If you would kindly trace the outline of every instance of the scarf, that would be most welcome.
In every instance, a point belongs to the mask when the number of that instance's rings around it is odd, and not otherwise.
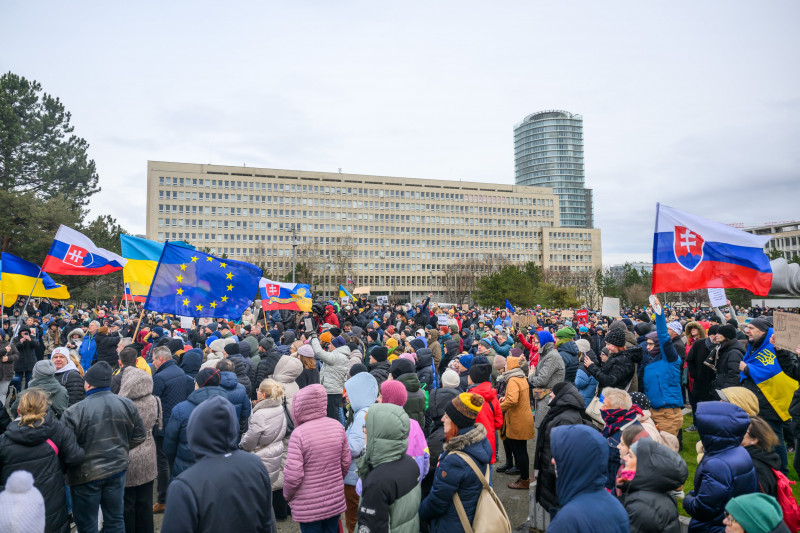
[[[627,410],[623,409],[605,409],[600,411],[602,417],[605,424],[606,424],[602,432],[603,436],[607,438],[619,431],[627,424],[636,420],[637,414],[635,410],[631,409]]]

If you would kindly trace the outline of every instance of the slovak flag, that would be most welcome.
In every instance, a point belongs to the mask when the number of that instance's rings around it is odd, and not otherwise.
[[[667,292],[684,292],[706,288],[743,288],[762,296],[768,295],[772,282],[772,271],[769,259],[763,250],[771,236],[755,235],[669,207],[657,204],[657,211],[653,250],[652,293]]]
[[[127,260],[112,252],[98,247],[87,237],[81,233],[62,224],[58,230],[54,240],[42,266],[42,270],[49,273],[61,275],[104,275],[120,270],[125,266]]]

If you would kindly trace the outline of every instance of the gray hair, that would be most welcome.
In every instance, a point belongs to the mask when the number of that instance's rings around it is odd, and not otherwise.
[[[133,339],[130,337],[124,337],[122,338],[121,338],[118,344],[118,346],[120,350],[128,346],[133,343]]]
[[[160,346],[153,349],[152,355],[154,359],[159,358],[157,359],[165,361],[172,358],[172,354],[170,350],[167,346]]]
[[[605,400],[604,403],[608,407],[629,410],[632,406],[632,401],[630,396],[627,391],[615,388],[608,387],[601,390]]]
[[[94,324],[95,326],[100,327],[100,322],[96,320],[94,320],[90,322],[90,325]]]

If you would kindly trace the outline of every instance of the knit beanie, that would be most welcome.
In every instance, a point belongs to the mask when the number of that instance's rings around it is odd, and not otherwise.
[[[678,335],[679,335],[683,332],[683,328],[679,321],[672,321],[667,324],[667,328],[673,331]]]
[[[405,387],[400,381],[389,380],[381,383],[381,403],[385,403],[397,405],[403,407],[407,400],[407,392]]]
[[[259,346],[265,350],[266,351],[270,350],[275,347],[274,340],[269,336],[265,336],[264,338],[259,341]]]
[[[332,337],[331,333],[326,331],[326,332],[321,333],[319,336],[319,341],[322,343],[329,343],[332,341]]]
[[[719,327],[720,326],[716,324],[710,326],[707,331],[707,335],[710,337],[718,333]]]
[[[396,359],[390,367],[390,373],[395,380],[401,376],[405,374],[415,374],[415,364],[407,359]]]
[[[10,475],[6,482],[4,491],[0,493],[0,531],[26,533],[41,532],[45,530],[45,507],[44,500],[39,490],[35,488],[33,476],[29,472],[22,470],[17,470]]]
[[[357,350],[359,350],[359,346],[357,342],[351,342],[353,341],[345,343],[347,344],[345,345],[350,349],[351,353]]]
[[[373,342],[377,342],[379,336],[377,331],[373,330],[372,330],[368,332],[368,336],[372,343]]]
[[[767,533],[774,532],[783,519],[783,512],[777,500],[773,497],[760,492],[756,492],[732,498],[726,505],[725,509],[747,533]]]
[[[425,342],[425,341],[420,338],[416,338],[412,340],[411,340],[409,344],[413,347],[415,351],[418,350],[422,349],[426,347]]]
[[[616,329],[610,329],[606,335],[605,338],[606,343],[618,347],[625,347],[625,329],[614,328]]]
[[[633,404],[638,406],[643,410],[650,410],[650,404],[649,400],[646,395],[642,392],[631,392],[630,395]]]
[[[645,312],[641,312],[635,316],[636,319],[642,322],[650,323],[650,318]]]
[[[313,358],[314,356],[313,348],[308,344],[304,344],[298,348],[297,353],[302,357]]]
[[[460,385],[460,379],[458,374],[453,370],[448,368],[442,375],[442,379],[441,380],[443,387],[452,388],[458,388]]]
[[[214,386],[219,386],[221,381],[221,375],[220,371],[215,368],[205,368],[199,371],[195,379],[196,382],[199,387]]]
[[[492,367],[494,370],[501,371],[506,367],[506,358],[503,357],[498,355],[499,356],[495,356],[492,363]]]
[[[490,340],[486,338],[484,338],[480,340],[479,344],[482,344],[491,349],[492,345]]]
[[[555,341],[551,333],[545,330],[543,330],[535,333],[535,334],[539,340],[541,347],[549,343],[554,343]]]
[[[416,364],[416,355],[412,353],[404,353],[400,354],[399,358],[404,359],[406,359]]]
[[[474,425],[477,417],[484,403],[484,399],[480,395],[466,392],[458,395],[445,407],[445,413],[460,430]]]
[[[584,354],[590,351],[591,347],[589,341],[585,339],[580,339],[576,341],[575,341],[579,351]]]
[[[388,355],[388,351],[386,347],[380,346],[375,346],[370,353],[370,356],[378,362],[382,362],[387,360]]]
[[[158,335],[160,337],[164,335],[164,331],[162,327],[160,326],[156,326],[152,329],[152,333],[154,333]]]
[[[33,368],[32,375],[32,379],[34,380],[45,377],[50,377],[54,375],[56,369],[54,363],[48,359],[44,359],[36,362]]]
[[[111,384],[112,370],[109,364],[104,361],[99,361],[91,366],[85,373],[84,378],[87,383],[93,387],[100,388],[110,387]]]
[[[509,352],[509,357],[518,358],[523,355],[523,351],[519,348],[511,348]]]
[[[329,331],[334,338],[338,336],[341,336],[341,329],[337,327],[333,327],[329,329]]]
[[[469,370],[472,364],[474,356],[472,354],[466,353],[465,353],[458,358],[459,364],[465,368],[465,369]]]
[[[345,345],[346,343],[345,339],[344,338],[340,336],[335,336],[337,337],[332,338],[331,343],[335,348],[338,348]]]
[[[352,377],[360,373],[369,371],[365,368],[367,367],[360,363],[356,363],[350,368],[349,372],[349,376]]]
[[[393,338],[389,338],[386,342],[385,344],[386,348],[390,350],[394,350],[398,346],[398,342],[397,340]]]
[[[240,353],[240,349],[238,343],[233,342],[225,345],[224,350],[227,355],[236,355]]]
[[[724,336],[727,340],[732,340],[736,338],[736,330],[734,326],[728,325],[724,325],[717,328],[717,334]]]
[[[489,381],[491,378],[493,366],[492,365],[486,364],[477,364],[473,358],[473,363],[469,370],[469,375],[472,380],[473,384],[477,384]],[[498,356],[494,360],[502,359],[503,365],[505,365],[504,357]]]
[[[757,396],[751,391],[744,387],[729,387],[717,391],[722,401],[726,401],[739,407],[745,411],[748,416],[758,416],[760,407]]]
[[[764,332],[767,332],[772,326],[770,322],[765,318],[759,317],[750,321],[748,324],[759,329]]]
[[[576,333],[574,329],[570,327],[566,327],[559,329],[556,333],[556,339],[564,339],[571,340],[575,337]]]

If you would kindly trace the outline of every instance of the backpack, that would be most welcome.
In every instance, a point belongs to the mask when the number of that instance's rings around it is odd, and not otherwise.
[[[502,504],[496,494],[488,483],[487,478],[489,474],[489,465],[487,465],[487,472],[485,477],[480,471],[475,463],[469,455],[463,452],[457,451],[452,453],[463,459],[482,483],[482,490],[479,496],[472,524],[470,524],[464,507],[457,492],[453,496],[454,505],[465,533],[511,533],[512,530],[508,516]]]
[[[800,509],[793,495],[791,486],[796,482],[788,480],[787,476],[778,470],[772,469],[777,481],[777,500],[783,512],[783,520],[791,532],[796,532],[800,530]]]

